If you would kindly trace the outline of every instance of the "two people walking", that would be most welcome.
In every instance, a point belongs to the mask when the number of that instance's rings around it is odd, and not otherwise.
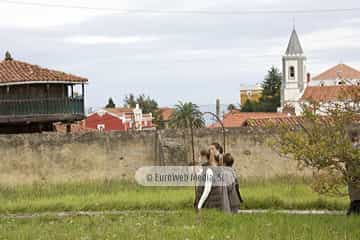
[[[230,153],[223,155],[223,150],[220,144],[214,143],[210,145],[208,150],[201,151],[200,156],[200,160],[205,163],[200,167],[198,169],[197,174],[200,180],[196,188],[196,194],[194,206],[197,211],[199,211],[203,208],[213,208],[230,213],[236,213],[240,209],[240,205],[243,201],[240,193],[239,186],[235,171],[232,167],[234,163],[234,159]]]

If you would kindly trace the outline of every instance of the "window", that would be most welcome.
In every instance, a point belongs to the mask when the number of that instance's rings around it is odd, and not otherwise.
[[[105,125],[103,124],[99,124],[98,123],[97,128],[99,132],[103,132],[105,129]]]
[[[294,79],[295,77],[295,67],[294,66],[290,66],[289,71],[289,75],[290,79]]]

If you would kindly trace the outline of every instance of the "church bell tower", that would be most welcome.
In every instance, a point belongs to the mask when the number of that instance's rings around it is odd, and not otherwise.
[[[285,55],[282,56],[283,72],[282,70],[283,75],[281,89],[281,108],[284,108],[284,106],[289,106],[294,107],[296,112],[298,112],[300,107],[299,102],[298,102],[301,97],[303,93],[307,83],[306,68],[306,56],[305,56],[298,36],[294,26],[290,39]]]

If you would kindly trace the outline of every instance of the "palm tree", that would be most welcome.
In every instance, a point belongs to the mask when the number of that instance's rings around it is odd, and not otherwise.
[[[174,128],[183,129],[190,129],[191,137],[193,162],[195,166],[195,157],[194,142],[193,129],[196,128],[201,128],[205,126],[205,122],[203,118],[203,114],[202,113],[197,105],[190,102],[183,102],[179,101],[175,106],[175,110],[174,111],[170,117],[170,121],[169,123],[170,127]]]

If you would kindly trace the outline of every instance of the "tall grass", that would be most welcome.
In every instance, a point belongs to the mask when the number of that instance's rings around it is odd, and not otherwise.
[[[163,210],[174,209],[189,209],[193,206],[194,190],[190,187],[186,188],[152,187],[144,187],[128,182],[107,180],[101,181],[96,181],[76,182],[57,184],[36,183],[31,185],[11,186],[0,186],[0,213],[35,212],[53,211],[102,210],[139,210],[144,209],[148,210],[159,209]],[[296,179],[279,178],[270,180],[253,180],[243,181],[241,185],[241,191],[245,201],[242,207],[244,209],[318,209],[341,210],[347,209],[348,201],[346,198],[337,198],[321,196],[312,191],[306,179]]]
[[[190,240],[215,239],[247,239],[262,240],[273,239],[277,240],[284,239],[314,239],[318,240],[339,239],[356,240],[360,239],[360,218],[341,216],[300,216],[281,214],[268,214],[240,215],[232,216],[213,211],[202,212],[201,219],[192,212],[187,210],[174,213],[169,212],[157,213],[149,213],[138,211],[115,216],[108,215],[104,216],[57,218],[51,217],[27,219],[0,219],[0,239],[7,239],[122,239],[186,239]]]

